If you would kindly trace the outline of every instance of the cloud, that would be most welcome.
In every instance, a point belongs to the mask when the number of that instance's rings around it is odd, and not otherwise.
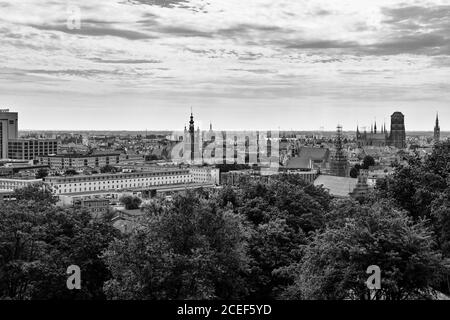
[[[158,64],[163,62],[160,60],[156,60],[136,59],[111,59],[93,58],[89,59],[89,60],[100,63],[123,64]]]
[[[154,39],[155,37],[145,33],[131,30],[119,29],[112,27],[107,27],[94,25],[87,23],[82,22],[80,29],[69,29],[65,24],[44,25],[30,24],[31,27],[41,30],[52,31],[56,31],[75,35],[92,36],[99,37],[110,36],[122,38],[130,40],[137,40]]]

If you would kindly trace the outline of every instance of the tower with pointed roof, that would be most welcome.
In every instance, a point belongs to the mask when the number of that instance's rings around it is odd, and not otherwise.
[[[436,143],[440,141],[440,128],[438,114],[436,114],[436,118],[434,130],[434,142],[436,142]]]

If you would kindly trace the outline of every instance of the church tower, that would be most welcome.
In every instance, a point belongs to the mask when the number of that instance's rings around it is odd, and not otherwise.
[[[188,131],[185,127],[184,149],[183,156],[184,160],[192,164],[202,161],[200,151],[200,131],[195,129],[195,124],[193,114],[191,110],[191,112]]]
[[[335,147],[336,149],[334,153],[331,158],[330,167],[330,171],[332,175],[336,176],[347,177],[348,175],[348,167],[349,169],[347,158],[343,149],[342,136],[342,126],[338,125],[337,130],[337,135],[335,143]]]
[[[406,135],[405,126],[404,115],[400,112],[396,112],[392,114],[391,119],[391,121],[390,145],[391,145],[397,148],[402,149],[406,148]]]
[[[434,142],[436,143],[440,141],[440,128],[438,114],[436,116],[436,120],[434,130]]]

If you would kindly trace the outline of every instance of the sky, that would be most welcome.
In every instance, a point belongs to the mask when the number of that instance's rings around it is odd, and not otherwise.
[[[432,130],[437,111],[441,122],[441,131],[450,130],[450,1],[343,0],[137,0],[0,0],[0,107],[19,112],[19,128],[24,130],[180,130],[187,124],[192,107],[197,126],[205,130],[211,121],[214,129],[247,130],[269,129],[294,130],[332,130],[340,123],[345,130],[368,127],[374,122],[389,124],[390,115],[397,110],[405,114],[406,130]]]

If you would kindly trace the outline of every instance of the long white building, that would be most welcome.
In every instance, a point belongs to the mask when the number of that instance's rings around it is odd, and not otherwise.
[[[170,169],[166,170],[162,170],[146,172],[120,173],[110,174],[83,175],[69,176],[55,176],[47,177],[43,180],[53,193],[57,195],[82,193],[100,191],[115,190],[138,189],[160,186],[178,184],[189,184],[194,182],[193,176],[188,169]]]
[[[0,189],[3,190],[8,190],[12,191],[16,189],[20,189],[29,186],[29,185],[38,184],[42,183],[44,181],[41,179],[35,179],[31,178],[21,177],[14,178],[4,177],[5,178],[0,178]]]

